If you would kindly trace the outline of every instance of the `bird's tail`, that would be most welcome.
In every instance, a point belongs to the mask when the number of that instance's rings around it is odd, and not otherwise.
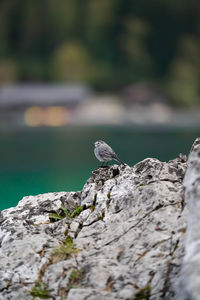
[[[125,166],[126,164],[122,161],[116,156],[115,159],[116,160]]]

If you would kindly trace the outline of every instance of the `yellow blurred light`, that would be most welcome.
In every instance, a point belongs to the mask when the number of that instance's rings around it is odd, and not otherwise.
[[[50,126],[61,126],[65,124],[66,124],[67,119],[66,116],[66,109],[63,107],[56,107],[53,106],[46,109],[46,116],[45,125]]]
[[[40,126],[62,126],[66,124],[68,120],[68,111],[66,107],[58,106],[44,107],[32,106],[27,109],[24,114],[24,120],[26,125],[29,126],[33,127]]]
[[[28,108],[25,112],[24,116],[24,120],[26,124],[27,125],[33,127],[40,126],[42,124],[43,114],[42,108],[37,106],[35,106]]]

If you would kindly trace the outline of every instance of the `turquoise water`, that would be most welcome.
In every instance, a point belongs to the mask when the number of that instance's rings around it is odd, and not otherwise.
[[[16,205],[23,196],[56,191],[69,191],[82,189],[85,182],[90,176],[92,171],[100,165],[93,155],[93,142],[99,139],[102,139],[108,142],[118,154],[121,159],[130,165],[133,165],[139,161],[147,157],[155,157],[161,160],[166,161],[174,158],[181,152],[187,154],[195,138],[200,135],[200,129],[184,129],[149,127],[138,128],[134,127],[68,127],[64,128],[20,128],[0,129],[0,210]]]

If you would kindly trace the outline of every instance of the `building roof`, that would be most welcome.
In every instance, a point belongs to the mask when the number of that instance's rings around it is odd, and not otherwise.
[[[86,99],[91,93],[91,90],[87,86],[75,84],[18,84],[16,85],[0,85],[0,106],[23,106],[32,105],[55,105],[76,104]]]

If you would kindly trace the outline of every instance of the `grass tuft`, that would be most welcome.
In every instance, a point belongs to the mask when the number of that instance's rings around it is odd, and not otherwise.
[[[65,260],[72,256],[73,254],[77,254],[79,251],[73,243],[70,237],[68,236],[65,240],[60,246],[55,249],[54,250],[52,254],[52,261],[55,262],[55,261],[57,262],[63,260]]]
[[[62,212],[60,214],[54,213],[50,213],[49,215],[50,221],[54,222],[60,220],[61,220],[67,217],[68,218],[73,218],[79,215],[80,213],[83,209],[83,207],[82,206],[78,206],[73,210],[71,214],[68,212],[66,208],[62,205],[61,208]]]
[[[47,288],[47,284],[43,282],[36,282],[34,287],[32,288],[31,293],[31,294],[34,298],[35,300],[35,297],[39,297],[41,299],[48,299],[53,298],[50,294],[50,292],[53,290],[48,290]]]
[[[79,283],[83,277],[83,272],[82,270],[74,269],[73,269],[69,277],[69,281],[67,289],[67,291],[68,293],[70,289],[73,288],[77,288],[77,287]]]
[[[79,206],[75,208],[72,212],[70,216],[71,218],[75,218],[74,217],[79,215],[83,209],[83,206]]]
[[[145,287],[138,292],[135,296],[133,300],[149,300],[151,295],[151,288],[149,285]]]

